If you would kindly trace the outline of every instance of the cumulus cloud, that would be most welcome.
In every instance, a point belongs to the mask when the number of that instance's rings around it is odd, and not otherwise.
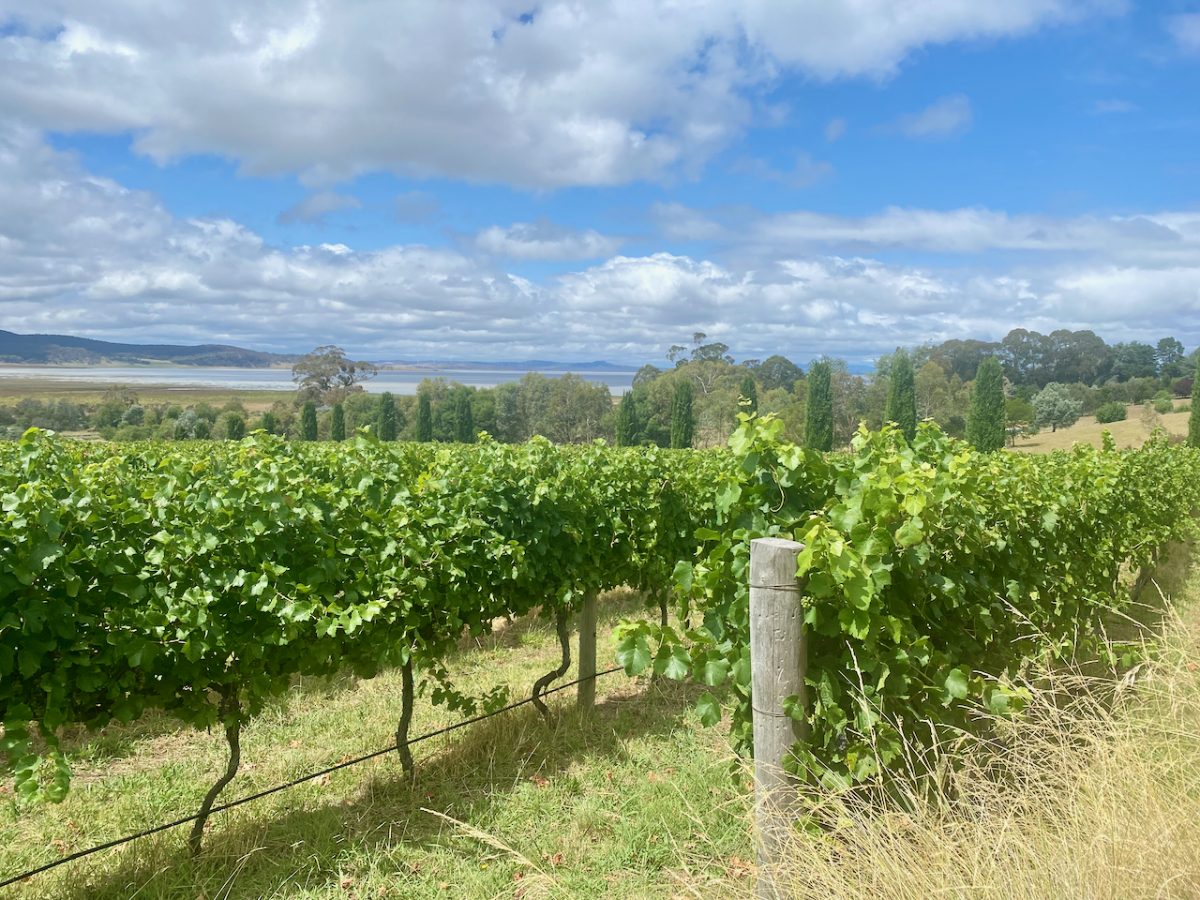
[[[887,77],[921,47],[956,41],[1013,36],[1103,10],[1102,0],[1008,0],[1004,3],[934,0],[723,0],[716,2],[547,0],[534,6],[509,0],[420,0],[363,7],[331,0],[278,0],[269,4],[171,0],[149,5],[131,0],[8,0],[5,12],[14,24],[0,39],[0,118],[58,132],[135,133],[137,150],[161,162],[200,152],[234,158],[249,175],[299,173],[312,187],[325,188],[363,172],[385,170],[418,177],[434,175],[539,188],[623,183],[695,170],[750,123],[762,89],[787,70],[822,78]]]
[[[921,139],[944,139],[964,132],[969,129],[972,123],[973,115],[969,98],[962,94],[955,94],[941,98],[922,110],[899,117],[891,127],[900,133],[910,138]]]
[[[666,347],[699,329],[748,357],[784,353],[801,361],[825,352],[866,360],[895,347],[954,337],[999,337],[1012,327],[1091,327],[1113,339],[1153,339],[1173,333],[1190,347],[1200,344],[1200,213],[1162,212],[1139,217],[1056,219],[965,210],[948,212],[889,210],[875,217],[844,219],[800,213],[726,225],[719,215],[700,215],[680,206],[662,207],[659,214],[683,227],[720,236],[714,254],[613,255],[558,275],[535,281],[512,274],[490,253],[406,244],[365,251],[338,242],[282,249],[230,219],[175,217],[151,195],[85,172],[71,156],[48,147],[34,131],[0,125],[0,318],[6,328],[142,341],[225,342],[293,352],[331,341],[370,358],[607,359],[636,363],[661,359]],[[1022,251],[1014,265],[976,264],[970,257],[942,265],[897,262],[894,248],[974,253],[997,247]],[[535,245],[546,240],[514,228],[500,230],[502,241]],[[739,249],[739,239],[758,248],[753,259]],[[887,249],[887,262],[871,254]]]
[[[340,210],[361,208],[360,200],[352,196],[339,194],[332,191],[321,191],[309,195],[279,214],[276,221],[280,224],[312,223],[321,223],[331,214]]]
[[[621,243],[619,238],[603,235],[593,230],[574,231],[560,227],[546,221],[533,223],[516,223],[506,228],[492,226],[479,233],[475,239],[475,247],[488,254],[520,260],[561,260],[590,259],[610,255],[618,249]]]

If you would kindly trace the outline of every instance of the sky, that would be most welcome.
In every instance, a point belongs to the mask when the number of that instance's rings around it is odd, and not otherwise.
[[[956,338],[998,339],[1011,329],[1091,328],[1111,342],[1176,335],[1190,350],[1200,344],[1200,2],[1096,0],[447,0],[210,0],[0,0],[0,328],[139,342],[219,342],[290,353],[334,342],[354,356],[379,360],[525,360],[664,362],[667,349],[701,331],[742,359],[781,353],[801,363],[826,353],[860,363],[897,348]]]

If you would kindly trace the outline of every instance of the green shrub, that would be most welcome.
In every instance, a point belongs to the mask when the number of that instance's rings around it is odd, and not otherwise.
[[[1154,402],[1155,413],[1164,414],[1174,412],[1174,402],[1170,399],[1159,399]]]
[[[1096,418],[1098,423],[1105,424],[1125,420],[1127,417],[1127,409],[1125,404],[1113,401],[1101,405],[1096,411]]]

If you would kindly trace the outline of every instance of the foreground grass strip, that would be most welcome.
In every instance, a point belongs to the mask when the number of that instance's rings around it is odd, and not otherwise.
[[[83,858],[170,830],[183,825],[207,819],[211,816],[266,797],[279,792],[397,751],[393,744],[383,748],[339,763],[250,795],[215,805],[206,811],[181,818],[70,854],[17,875],[1,876],[0,889]],[[530,704],[538,704],[538,698],[530,697],[490,713],[476,716],[408,740],[408,748],[431,738],[447,734]],[[585,681],[603,677],[622,670],[622,666],[616,666],[583,679],[577,679],[542,692],[540,696],[548,696],[578,685]]]
[[[1170,623],[1158,657],[1116,684],[1108,677],[1059,672],[1038,681],[1026,718],[1010,723],[998,722],[986,739],[964,737],[957,746],[941,746],[943,778],[936,781],[902,776],[885,790],[863,789],[820,794],[813,815],[828,827],[818,833],[797,834],[784,865],[793,896],[845,900],[915,900],[940,896],[999,900],[1050,900],[1054,898],[1190,898],[1200,895],[1200,575],[1193,573],[1181,610]],[[914,764],[913,771],[928,769],[927,757]]]
[[[610,678],[598,683],[596,711],[587,721],[575,715],[571,694],[553,705],[550,725],[528,707],[476,725],[468,732],[431,739],[417,748],[417,780],[405,782],[394,753],[231,811],[214,821],[200,859],[189,860],[181,833],[163,834],[46,874],[0,895],[27,898],[476,897],[591,896],[605,897],[738,896],[750,888],[750,844],[745,784],[731,778],[727,735],[702,727],[688,708],[696,692],[672,683],[651,685]],[[71,749],[79,780],[62,805],[37,807],[19,818],[0,803],[0,871],[13,872],[190,809],[224,762],[219,736],[196,734],[161,717],[114,729]],[[244,769],[235,784],[240,793],[269,786],[390,743],[401,676],[391,671],[369,681],[304,679],[246,728]],[[542,623],[520,620],[453,659],[455,679],[472,690],[504,683],[527,685],[559,656],[552,630]],[[552,894],[538,871],[420,809],[435,810],[497,839],[549,874],[561,886]],[[616,615],[641,607],[640,597],[609,595],[602,603],[601,650],[611,646],[609,626]],[[413,731],[425,732],[447,724],[447,712],[419,703]]]

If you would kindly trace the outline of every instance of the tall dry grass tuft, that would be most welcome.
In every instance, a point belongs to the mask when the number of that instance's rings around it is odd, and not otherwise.
[[[1190,898],[1200,896],[1200,665],[1200,613],[1192,608],[1183,619],[1172,613],[1154,658],[1120,680],[1058,672],[1038,678],[1026,716],[1016,722],[995,722],[984,737],[967,736],[911,762],[909,772],[886,786],[808,797],[816,829],[797,833],[780,860],[781,879],[795,897],[916,900],[934,897],[1019,898]]]

